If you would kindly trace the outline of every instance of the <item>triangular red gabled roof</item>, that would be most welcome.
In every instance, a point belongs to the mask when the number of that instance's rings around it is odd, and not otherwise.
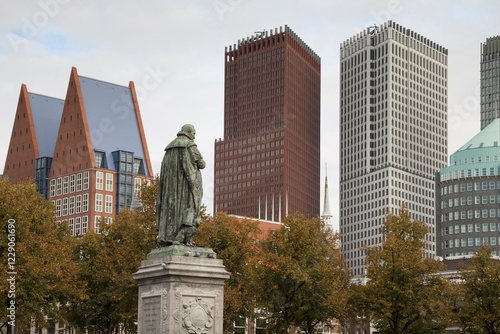
[[[28,91],[26,85],[22,84],[12,132],[4,169],[4,175],[7,175],[12,183],[29,180],[34,178],[34,168],[35,160],[39,154],[33,118]]]
[[[83,101],[77,69],[73,67],[71,73],[62,115],[53,156],[51,168],[50,177],[56,177],[74,171],[94,167],[95,161],[85,108]]]

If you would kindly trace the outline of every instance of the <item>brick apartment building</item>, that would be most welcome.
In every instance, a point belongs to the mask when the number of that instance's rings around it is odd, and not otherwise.
[[[67,221],[75,236],[79,236],[91,231],[99,232],[99,225],[101,218],[111,223],[120,209],[131,207],[142,184],[151,181],[153,174],[134,84],[130,81],[129,86],[122,86],[77,75],[77,68],[72,68],[66,96],[64,100],[28,92],[27,85],[22,85],[3,174],[13,183],[30,180],[35,180],[39,192],[55,204],[57,221]]]

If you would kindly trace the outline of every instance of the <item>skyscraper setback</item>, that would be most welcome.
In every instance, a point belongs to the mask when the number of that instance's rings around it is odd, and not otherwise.
[[[215,164],[214,211],[223,211],[229,214],[279,221],[288,213],[300,212],[308,216],[319,216],[320,204],[320,57],[288,27],[260,32],[253,36],[239,41],[225,50],[224,139],[215,141]]]
[[[483,129],[496,118],[500,118],[500,36],[494,36],[496,37],[488,38],[481,46],[481,53],[480,76],[481,82],[480,86],[481,90],[481,130]]]
[[[352,273],[358,275],[363,274],[365,267],[362,247],[379,245],[383,242],[381,228],[388,212],[398,213],[401,206],[407,206],[412,217],[423,222],[430,227],[430,232],[426,237],[425,255],[432,256],[436,253],[435,226],[435,175],[447,162],[447,49],[412,31],[390,21],[380,26],[371,27],[341,43],[340,102],[340,229],[342,236],[342,252]]]

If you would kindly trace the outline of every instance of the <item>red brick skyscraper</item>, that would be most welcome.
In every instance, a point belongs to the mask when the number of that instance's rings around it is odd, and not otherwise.
[[[256,36],[239,41],[237,45],[226,48],[225,59],[224,132],[224,139],[215,141],[215,163],[214,212],[221,211],[232,214],[269,220],[279,221],[288,213],[300,212],[308,216],[319,216],[320,210],[320,58],[288,27],[279,30],[258,32]]]

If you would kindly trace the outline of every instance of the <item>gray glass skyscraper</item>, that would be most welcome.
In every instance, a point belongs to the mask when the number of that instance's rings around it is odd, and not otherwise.
[[[481,43],[481,63],[480,67],[481,91],[481,129],[483,129],[495,119],[500,117],[500,36],[495,36],[497,37],[488,38],[485,43]]]

